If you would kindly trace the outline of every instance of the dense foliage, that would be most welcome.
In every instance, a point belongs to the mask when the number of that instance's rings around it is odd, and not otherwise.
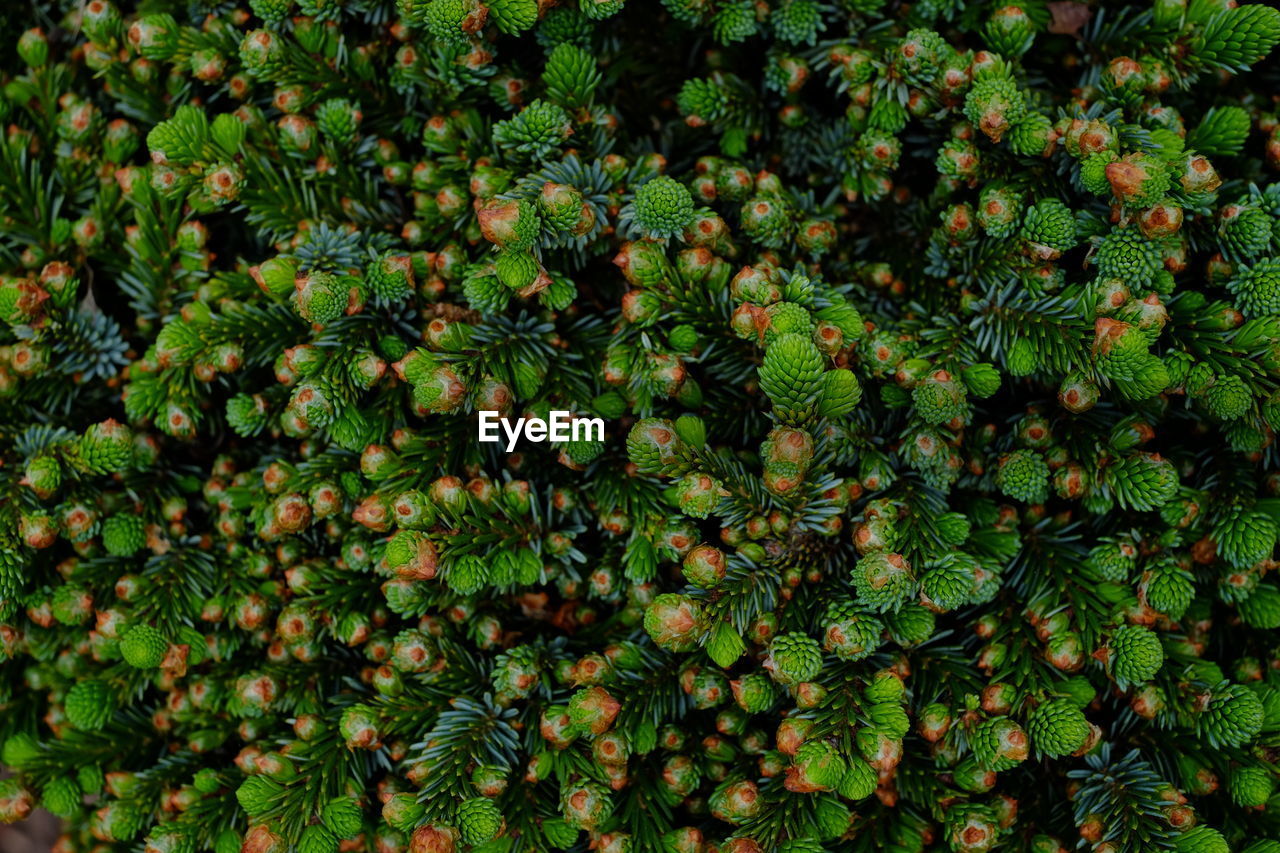
[[[40,805],[64,820],[58,853],[354,853],[981,851],[1280,852],[1280,589],[1273,560],[1280,520],[1280,71],[1268,54],[1280,39],[1280,9],[1225,0],[991,3],[950,0],[323,0],[37,0],[0,6],[0,553],[1,821],[19,821]],[[605,437],[505,446],[477,441],[478,411],[531,420],[558,410],[605,421]]]

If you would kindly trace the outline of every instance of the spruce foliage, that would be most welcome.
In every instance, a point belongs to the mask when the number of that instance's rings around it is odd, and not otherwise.
[[[1280,515],[1280,138],[1279,11],[1267,3],[809,0],[33,0],[0,9],[0,705],[0,822],[45,808],[63,820],[59,851],[174,853],[524,853],[737,853],[1246,851],[1280,850],[1280,585],[1273,574]],[[477,442],[479,412],[546,420],[554,410],[605,421],[605,434],[515,447]]]

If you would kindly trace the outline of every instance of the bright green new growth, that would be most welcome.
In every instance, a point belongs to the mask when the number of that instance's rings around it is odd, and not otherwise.
[[[668,238],[680,234],[687,226],[694,215],[693,201],[688,189],[668,176],[662,174],[643,184],[636,192],[634,202],[634,214],[637,223],[647,236],[655,238]]]

